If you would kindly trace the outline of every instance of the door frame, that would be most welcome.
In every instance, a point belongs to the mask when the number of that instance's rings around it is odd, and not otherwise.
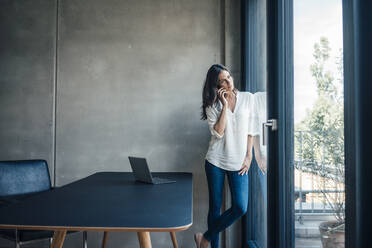
[[[294,88],[293,83],[294,79],[293,72],[293,0],[267,0],[267,89],[268,119],[278,119],[278,131],[268,131],[268,179],[267,177],[268,201],[267,215],[268,223],[268,247],[273,248],[289,248],[294,247],[294,168],[293,160],[294,158],[294,141],[293,137],[294,133]]]
[[[344,115],[345,149],[345,190],[346,194],[345,205],[345,214],[346,218],[345,229],[345,247],[349,248],[360,247],[368,247],[370,244],[370,224],[372,221],[372,216],[369,206],[371,205],[372,181],[370,178],[372,173],[370,150],[372,135],[370,124],[372,120],[371,96],[372,88],[371,82],[372,78],[372,71],[370,68],[370,56],[372,53],[371,41],[372,43],[372,33],[370,27],[372,20],[370,13],[372,6],[372,1],[354,0],[343,0],[343,33],[344,55],[344,94],[345,111]]]
[[[362,197],[371,195],[372,187],[372,181],[368,178],[372,173],[372,167],[368,166],[372,159],[367,150],[372,136],[369,128],[372,114],[372,109],[366,106],[372,101],[368,94],[372,91],[372,87],[367,80],[372,80],[372,73],[368,66],[372,49],[368,40],[372,40],[369,24],[372,20],[369,11],[372,7],[370,2],[359,0],[342,0],[343,8],[344,77],[344,97],[345,111],[344,115],[345,145],[345,158],[346,226],[345,247],[361,247],[369,242],[368,227],[371,220],[368,208],[362,207],[367,205],[368,198]],[[267,58],[268,100],[268,119],[274,118],[278,120],[279,132],[269,132],[269,151],[268,163],[270,167],[268,174],[268,247],[294,248],[294,212],[293,195],[294,189],[293,168],[293,0],[267,0],[268,20],[267,18],[268,42]],[[242,23],[243,28],[242,48],[246,44],[244,32],[244,23]],[[244,70],[246,66],[243,64],[243,74],[249,72]],[[248,5],[250,0],[241,0]]]

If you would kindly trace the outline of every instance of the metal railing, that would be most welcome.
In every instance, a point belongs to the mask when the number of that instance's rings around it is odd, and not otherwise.
[[[302,158],[303,150],[302,137],[303,133],[312,134],[308,131],[295,131],[298,135],[298,143],[299,141],[298,149],[300,150],[295,153],[299,155],[294,162],[294,166],[298,173],[297,177],[298,185],[295,189],[295,217],[301,224],[303,216],[308,215],[333,215],[334,211],[330,205],[326,198],[326,194],[344,194],[344,190],[340,190],[340,187],[336,187],[331,189],[325,187],[325,181],[329,181],[334,182],[334,184],[343,185],[344,179],[335,166],[326,164],[323,159],[324,148],[319,152],[323,155],[321,161],[307,161]],[[304,189],[303,188],[304,173],[308,177],[310,177],[310,188]],[[306,202],[309,198],[310,202]],[[317,198],[317,201],[313,200]]]

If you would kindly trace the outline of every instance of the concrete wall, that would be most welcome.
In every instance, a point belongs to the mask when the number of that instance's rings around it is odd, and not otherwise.
[[[56,2],[46,0],[24,1],[0,0],[0,7],[0,125],[0,160],[9,160],[42,158],[47,160],[53,177],[53,149],[54,137],[53,98],[54,86],[55,36],[56,32],[55,17]]]
[[[127,155],[145,156],[153,171],[181,171],[192,172],[194,176],[194,223],[190,229],[176,234],[180,247],[193,247],[193,232],[205,230],[208,206],[208,194],[203,164],[209,140],[209,134],[206,122],[200,121],[201,89],[207,70],[212,63],[225,63],[232,69],[238,88],[240,81],[240,11],[236,1],[212,0],[163,0],[159,1],[141,0],[124,1],[112,0],[32,0],[0,0],[1,31],[0,42],[0,160],[38,158],[47,159],[53,176],[55,171],[56,185],[63,185],[98,171],[130,171]],[[113,233],[109,236],[108,247],[138,247],[137,235],[133,233]],[[151,233],[153,247],[171,247],[171,241],[168,233]],[[82,234],[72,234],[66,239],[65,247],[79,247]],[[88,232],[89,247],[99,247],[102,233]],[[233,248],[240,239],[226,237]],[[227,235],[234,237],[236,231],[230,231]],[[237,223],[230,230],[240,229]],[[1,239],[0,245],[9,243]]]

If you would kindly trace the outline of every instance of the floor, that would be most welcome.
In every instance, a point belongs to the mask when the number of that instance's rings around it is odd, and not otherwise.
[[[295,243],[295,248],[320,248],[322,247],[321,242],[319,238],[296,238]]]
[[[295,236],[296,234],[295,242],[295,248],[322,248],[322,246],[320,238],[319,228],[319,224],[324,221],[334,220],[334,216],[316,215],[313,215],[309,216],[303,216],[301,222],[297,221],[295,223]]]

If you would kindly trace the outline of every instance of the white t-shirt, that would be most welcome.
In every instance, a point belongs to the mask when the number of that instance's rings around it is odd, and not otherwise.
[[[207,160],[214,165],[220,168],[231,171],[237,171],[241,169],[244,160],[247,152],[247,136],[250,135],[254,136],[259,135],[258,122],[254,104],[255,103],[253,94],[249,92],[237,92],[237,100],[233,114],[230,109],[226,109],[226,126],[223,135],[219,135],[214,128],[215,123],[217,122],[222,111],[222,104],[219,100],[215,105],[206,108],[207,119],[210,131],[212,136],[209,144],[209,148],[206,157]]]

